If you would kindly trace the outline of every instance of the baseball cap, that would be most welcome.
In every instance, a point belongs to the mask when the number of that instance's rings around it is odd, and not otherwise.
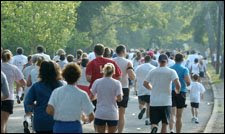
[[[148,51],[148,53],[147,54],[152,57],[154,56],[154,52],[152,51]]]
[[[166,61],[168,61],[168,56],[165,54],[161,54],[158,59],[159,62]]]

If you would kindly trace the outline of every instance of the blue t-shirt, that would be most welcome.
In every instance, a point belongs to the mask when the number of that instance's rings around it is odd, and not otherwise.
[[[46,112],[47,105],[50,97],[53,90],[54,89],[60,86],[62,86],[62,83],[60,82],[56,82],[55,85],[50,86],[42,82],[38,82],[34,84],[33,84],[25,98],[24,104],[29,107],[29,105],[32,105],[36,100],[36,103],[34,109],[34,115],[33,122],[34,120],[34,125],[33,127],[35,131],[52,131],[54,123],[53,116],[48,115]]]
[[[184,77],[185,79],[185,76],[189,75],[189,71],[188,68],[187,68],[182,65],[180,64],[182,63],[176,63],[176,64],[170,67],[170,68],[175,70],[177,72],[179,79],[179,80],[181,84],[181,92],[185,92],[186,93],[187,92],[186,83]],[[173,92],[175,89],[175,85],[173,82],[172,87]]]

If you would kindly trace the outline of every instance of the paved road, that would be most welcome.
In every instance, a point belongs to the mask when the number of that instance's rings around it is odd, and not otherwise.
[[[187,102],[188,106],[184,111],[182,132],[191,133],[197,132],[198,133],[203,132],[206,125],[212,112],[213,96],[212,91],[209,86],[207,82],[203,83],[206,88],[205,96],[200,105],[199,113],[199,119],[200,123],[198,124],[191,123],[191,109],[190,104],[189,95],[187,95],[187,99],[186,104]],[[139,112],[138,105],[138,97],[133,95],[133,91],[131,91],[130,96],[130,98],[128,106],[126,113],[126,123],[124,131],[126,133],[149,133],[150,131],[150,126],[145,126],[144,124],[145,118],[141,119],[143,120],[138,120],[137,116]],[[8,132],[13,133],[23,133],[23,127],[22,125],[24,112],[23,111],[23,106],[24,105],[20,104],[21,105],[15,104],[14,114],[10,117],[8,125]],[[83,128],[84,132],[94,132],[93,125],[94,124],[85,124],[87,125],[83,125]]]

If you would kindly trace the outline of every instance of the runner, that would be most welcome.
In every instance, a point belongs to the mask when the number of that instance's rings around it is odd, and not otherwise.
[[[162,122],[162,126],[161,133],[167,133],[167,127],[169,123],[171,110],[172,102],[171,91],[171,86],[172,82],[174,82],[176,86],[176,92],[179,93],[180,89],[180,84],[177,73],[173,70],[167,67],[168,59],[168,58],[165,54],[161,54],[158,59],[160,66],[153,70],[149,72],[144,82],[144,85],[146,88],[151,90],[150,105],[150,118],[152,126],[152,130],[151,133],[156,133],[158,129],[158,124],[161,120]]]
[[[193,76],[193,80],[195,80],[191,83],[190,90],[190,97],[191,105],[192,109],[191,107],[192,115],[192,122],[195,122],[197,124],[199,123],[198,118],[198,110],[200,102],[200,99],[203,99],[203,94],[205,91],[205,90],[204,86],[200,83],[198,81],[199,77],[198,74],[194,74]]]
[[[61,54],[59,58],[59,62],[56,63],[59,64],[59,65],[62,70],[67,63],[68,63],[66,59],[66,55],[64,54],[65,53]]]
[[[136,53],[136,57],[133,59],[133,63],[134,71],[136,69],[138,65],[141,65],[141,60],[142,56],[141,58],[142,55],[140,51],[137,51]]]
[[[86,79],[89,83],[90,81],[89,89],[91,89],[92,85],[96,79],[102,78],[103,76],[103,69],[104,65],[108,63],[112,63],[115,67],[115,75],[114,73],[113,78],[118,79],[120,79],[121,75],[121,71],[119,67],[115,62],[115,61],[108,59],[103,57],[105,47],[101,44],[97,44],[96,46],[95,44],[94,51],[96,58],[88,63],[86,70]],[[97,100],[93,100],[95,101],[92,101],[94,105],[95,106],[96,106]]]
[[[145,125],[150,125],[149,111],[150,95],[150,91],[143,86],[143,83],[146,76],[147,73],[148,75],[148,72],[156,68],[154,66],[150,64],[151,59],[150,56],[145,56],[145,63],[141,65],[139,65],[135,71],[136,75],[135,86],[138,92],[136,93],[138,93],[139,109],[141,110],[138,116],[139,119],[142,119],[143,115],[145,112],[146,110],[146,116]]]
[[[80,64],[82,59],[83,51],[84,50],[78,49],[76,52],[76,59],[74,60],[79,66]]]
[[[51,60],[50,56],[44,53],[45,51],[45,49],[42,45],[38,45],[37,48],[37,54],[33,54],[36,56],[43,56],[46,61],[47,61]]]
[[[15,82],[23,86],[27,85],[26,84],[26,80],[25,82],[24,77],[22,73],[16,66],[9,63],[12,57],[12,55],[11,51],[6,49],[6,50],[3,51],[2,56],[1,70],[6,76],[9,86],[9,91],[10,93],[8,98],[3,101],[1,101],[1,133],[7,133],[7,129],[6,131],[8,119],[11,114],[13,114],[14,96],[14,82]]]
[[[104,77],[99,79],[94,82],[91,91],[94,98],[97,94],[97,106],[95,114],[95,119],[94,123],[97,131],[99,133],[105,133],[106,131],[106,127],[108,127],[108,133],[116,133],[119,117],[118,111],[119,113],[118,107],[116,102],[121,102],[123,93],[122,90],[122,86],[120,82],[120,81],[113,79],[112,76],[115,72],[115,68],[113,64],[112,63],[108,63],[104,66],[103,71],[104,69]]]
[[[9,97],[9,88],[7,79],[4,73],[1,71],[1,104],[2,102],[3,101]]]
[[[24,51],[22,47],[18,47],[16,51],[17,53],[17,55],[13,56],[12,60],[12,64],[18,67],[21,72],[22,72],[24,65],[27,64],[28,61],[26,56],[24,55],[23,54]],[[20,104],[23,99],[24,95],[23,92],[23,88],[18,84],[16,84],[16,88],[17,94],[16,99],[17,97],[17,103]]]
[[[33,128],[36,132],[37,133],[52,133],[53,131],[53,126],[54,122],[53,118],[46,113],[46,108],[51,94],[53,90],[63,85],[59,80],[61,80],[60,71],[60,69],[55,62],[51,61],[44,61],[41,63],[39,76],[40,80],[32,85],[25,99],[25,106],[35,110],[34,111],[33,124]]]
[[[198,62],[200,61],[196,58],[194,61],[194,64],[191,65],[191,74],[193,75],[194,74],[198,74],[199,76],[200,72],[200,67]]]
[[[119,120],[118,129],[118,133],[122,133],[125,123],[125,111],[127,107],[129,98],[129,84],[128,77],[131,80],[135,80],[135,76],[136,78],[134,71],[133,66],[131,62],[128,61],[130,60],[125,59],[126,53],[126,47],[123,45],[121,45],[116,48],[116,52],[118,57],[117,57],[113,59],[117,64],[120,68],[122,72],[122,79],[121,77],[120,81],[122,85],[123,91],[123,99],[122,101],[118,103],[119,111]]]
[[[172,89],[172,110],[170,124],[170,130],[173,134],[174,130],[174,125],[176,122],[176,133],[180,133],[181,132],[182,124],[182,118],[183,110],[186,106],[186,98],[187,86],[189,86],[191,81],[190,78],[188,68],[185,67],[181,65],[183,61],[184,56],[180,53],[179,53],[175,55],[175,58],[176,64],[171,67],[173,69],[177,72],[179,79],[179,80],[181,84],[181,90],[179,94],[178,95],[175,91],[175,86],[173,82]]]
[[[60,57],[62,54],[66,55],[65,51],[63,49],[59,49],[57,52],[57,54],[53,59],[55,62],[59,62],[60,61]]]
[[[48,106],[46,110],[48,114],[54,116],[55,123],[54,124],[53,129],[53,133],[82,133],[82,127],[80,121],[81,115],[83,111],[88,117],[85,121],[91,122],[94,118],[93,110],[94,108],[87,94],[76,87],[76,83],[79,78],[81,75],[81,71],[78,65],[74,63],[69,63],[71,64],[66,65],[63,71],[62,75],[68,84],[58,88],[54,90],[48,102]]]
[[[68,63],[74,62],[74,56],[70,54],[68,56],[67,54],[67,59]]]
[[[170,67],[174,65],[175,63],[175,61],[171,59],[171,53],[170,52],[166,52],[166,54],[168,57],[168,67]]]

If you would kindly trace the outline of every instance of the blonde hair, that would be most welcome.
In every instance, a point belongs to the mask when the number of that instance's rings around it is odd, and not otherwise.
[[[108,63],[106,64],[105,64],[103,69],[104,75],[105,77],[109,77],[113,75],[115,72],[115,68],[113,64],[112,63]]]

